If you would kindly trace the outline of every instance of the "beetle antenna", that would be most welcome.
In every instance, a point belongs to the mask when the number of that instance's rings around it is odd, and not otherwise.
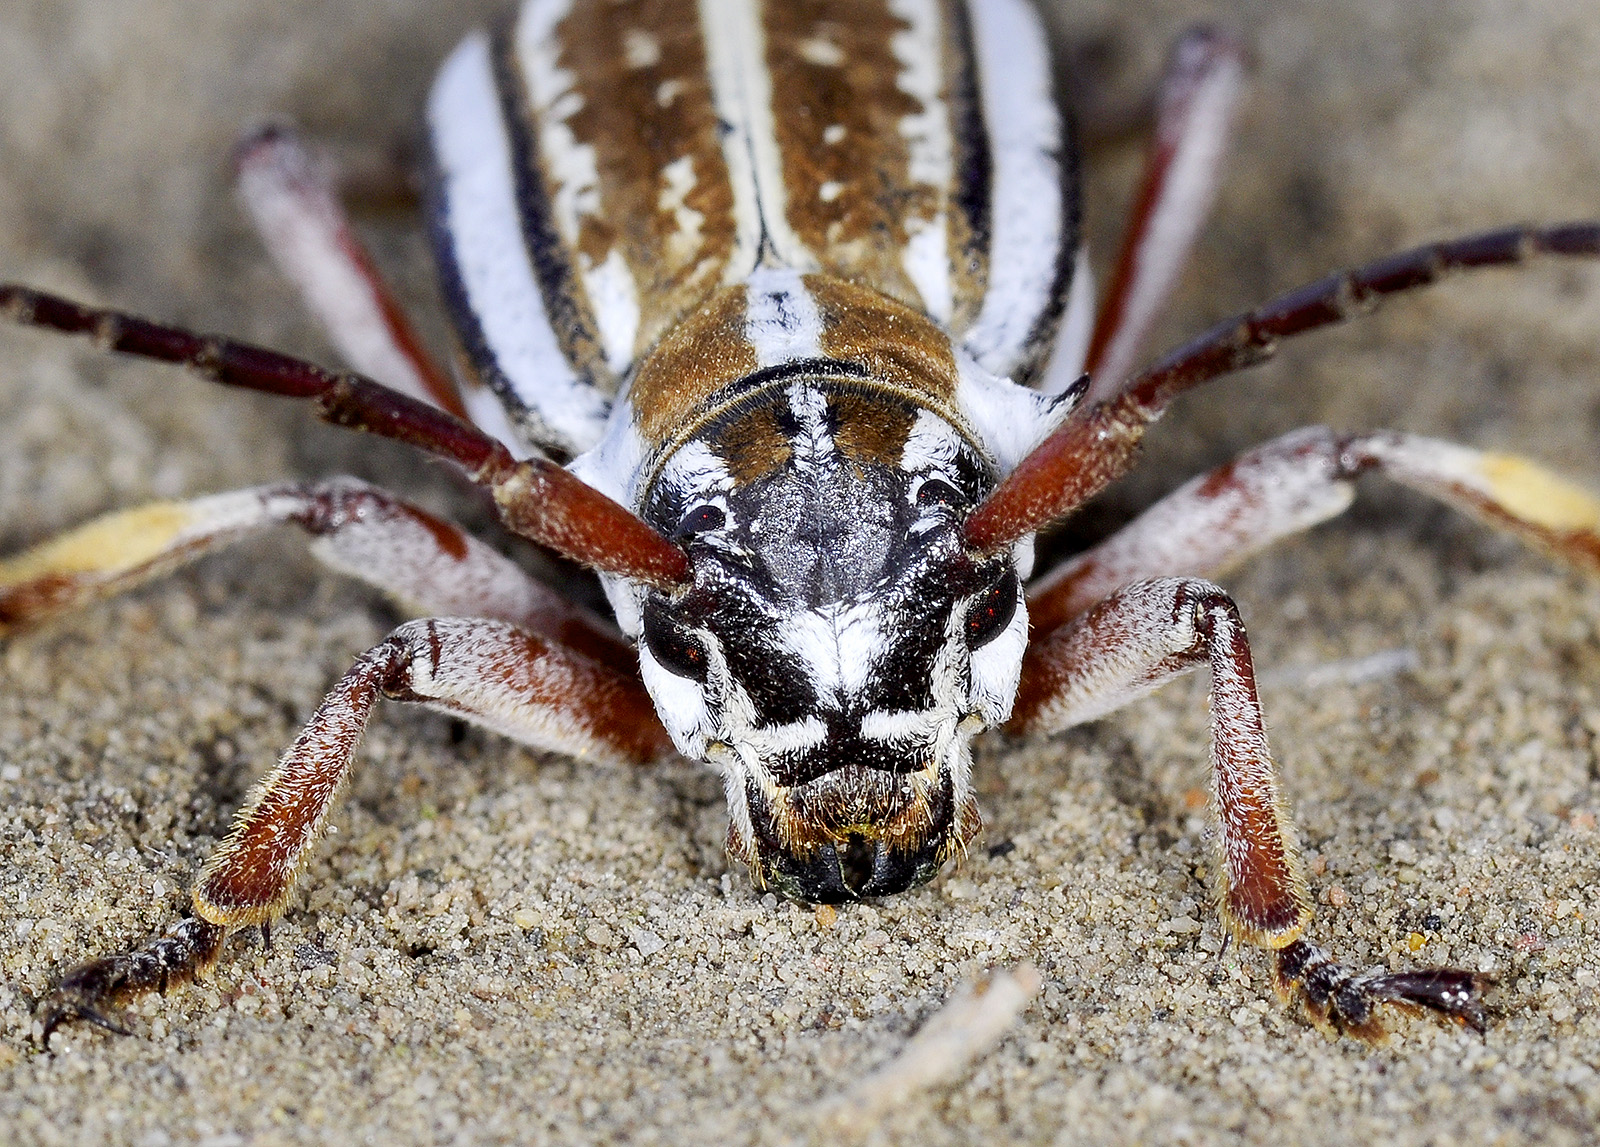
[[[1271,359],[1283,340],[1374,310],[1386,297],[1427,286],[1454,272],[1517,265],[1538,254],[1584,257],[1600,257],[1600,221],[1579,221],[1544,227],[1514,227],[1421,246],[1322,279],[1286,293],[1250,311],[1222,321],[1137,374],[1121,393],[1077,412],[1022,460],[965,522],[964,535],[968,547],[982,554],[995,553],[1022,537],[1062,519],[1133,467],[1143,435],[1176,397],[1207,382]]]
[[[595,570],[669,589],[688,580],[687,555],[632,512],[545,457],[517,461],[500,441],[448,413],[357,374],[331,371],[310,362],[246,343],[199,334],[116,311],[90,307],[13,284],[0,284],[0,315],[20,324],[91,337],[106,349],[184,366],[219,384],[313,401],[318,417],[330,423],[405,442],[459,465],[473,482],[490,490],[504,524],[512,531]]]

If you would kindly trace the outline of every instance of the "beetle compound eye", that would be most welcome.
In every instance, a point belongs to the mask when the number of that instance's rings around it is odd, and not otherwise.
[[[1018,599],[1018,580],[1015,571],[1008,570],[998,582],[975,601],[969,608],[966,621],[966,631],[969,648],[975,650],[989,643],[1005,630],[1015,615]]]
[[[951,484],[941,479],[930,479],[923,482],[918,490],[915,500],[918,507],[925,508],[940,504],[951,506],[957,505],[961,500],[959,494]]]
[[[702,504],[694,507],[688,511],[680,522],[675,532],[677,536],[682,537],[721,529],[726,524],[726,514],[721,508],[708,504]]]
[[[699,640],[680,624],[666,614],[665,610],[651,603],[646,605],[643,618],[643,639],[654,659],[670,673],[703,683],[707,680],[708,660],[706,652]]]

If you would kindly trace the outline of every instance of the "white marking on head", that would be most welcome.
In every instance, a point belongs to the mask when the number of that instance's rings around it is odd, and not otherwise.
[[[640,673],[657,713],[678,751],[691,759],[707,760],[707,739],[715,732],[707,701],[705,687],[693,680],[673,673],[661,666],[650,650],[648,643],[641,640],[638,644]]]
[[[825,144],[836,145],[844,139],[848,130],[841,124],[834,123],[827,126],[822,133],[822,139]]]
[[[837,181],[825,181],[818,187],[818,197],[824,202],[834,202],[844,190],[844,184]]]
[[[781,754],[802,752],[823,744],[828,738],[828,727],[820,717],[813,715],[792,723],[762,727],[752,725],[741,739],[741,744],[749,747],[762,760],[769,760]]]
[[[923,740],[933,736],[946,715],[938,705],[927,711],[896,711],[880,710],[869,712],[862,718],[860,731],[863,739],[893,742],[911,740]]]
[[[1019,602],[1015,614],[1007,628],[990,641],[971,653],[969,667],[968,707],[990,727],[1003,723],[1010,715],[1020,681],[1021,664],[1027,641],[1028,626],[1025,594],[1021,595],[1019,589]]]
[[[875,602],[833,603],[814,611],[803,611],[787,619],[778,636],[783,648],[805,664],[807,676],[819,698],[831,698],[835,705],[844,705],[851,696],[860,693],[887,650],[889,643],[883,627],[883,611]]]

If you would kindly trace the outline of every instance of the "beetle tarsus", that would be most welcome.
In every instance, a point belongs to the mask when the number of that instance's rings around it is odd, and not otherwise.
[[[1487,1029],[1489,1016],[1481,998],[1488,982],[1476,974],[1457,969],[1433,968],[1404,973],[1355,975],[1336,962],[1327,951],[1302,939],[1296,940],[1275,953],[1275,985],[1280,996],[1290,1003],[1299,1002],[1313,1025],[1333,1036],[1341,1034],[1377,1044],[1387,1035],[1378,1013],[1379,1005],[1389,1005],[1414,1014],[1426,1010],[1482,1033]]]
[[[62,976],[44,1005],[40,1046],[48,1051],[51,1035],[64,1024],[82,1020],[120,1035],[133,1034],[107,1015],[104,1010],[151,991],[164,994],[171,984],[189,981],[214,965],[223,943],[225,928],[190,917],[138,948],[79,964]]]

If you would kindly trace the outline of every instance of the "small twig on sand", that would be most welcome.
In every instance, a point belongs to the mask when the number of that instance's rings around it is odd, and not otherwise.
[[[971,984],[964,985],[909,1041],[898,1055],[856,1083],[845,1095],[824,1105],[817,1119],[818,1128],[859,1139],[871,1131],[887,1114],[919,1092],[953,1080],[998,1041],[1040,988],[1040,975],[1030,964],[995,972],[981,993]]]

